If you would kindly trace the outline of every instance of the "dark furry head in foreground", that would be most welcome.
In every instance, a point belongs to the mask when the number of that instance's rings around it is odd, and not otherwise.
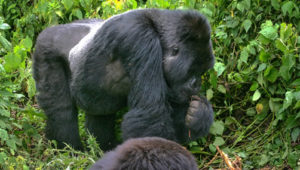
[[[90,170],[197,170],[197,164],[194,157],[185,149],[180,145],[174,142],[160,138],[154,137],[147,137],[141,138],[131,139],[120,145],[114,150],[105,154],[102,159],[98,161],[94,164]]]

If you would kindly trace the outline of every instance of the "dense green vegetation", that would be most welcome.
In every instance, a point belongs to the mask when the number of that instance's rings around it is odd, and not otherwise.
[[[299,52],[300,42],[300,1],[294,0],[236,0],[232,1],[220,0],[149,0],[145,5],[142,1],[134,0],[102,0],[0,0],[0,169],[85,169],[101,156],[102,152],[96,143],[94,138],[85,132],[83,125],[84,114],[80,113],[80,132],[89,151],[80,152],[67,148],[63,150],[58,150],[44,137],[45,117],[36,104],[35,96],[36,92],[34,82],[31,73],[31,57],[35,40],[39,32],[50,25],[61,24],[84,18],[107,18],[111,16],[131,9],[142,8],[196,9],[208,17],[212,26],[212,36],[216,61],[215,67],[204,76],[204,84],[200,93],[206,94],[214,106],[215,114],[215,122],[212,127],[209,136],[190,143],[187,147],[198,159],[200,168],[226,168],[224,161],[220,156],[213,159],[217,152],[216,145],[231,158],[240,157],[243,163],[243,169],[263,168],[263,167],[280,169],[287,168],[295,169],[300,167],[300,60]]]

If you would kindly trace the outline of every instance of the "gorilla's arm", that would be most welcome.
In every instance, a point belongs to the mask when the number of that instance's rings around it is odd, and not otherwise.
[[[135,55],[128,56],[128,65],[129,75],[132,79],[133,85],[128,97],[128,102],[130,110],[125,116],[122,125],[123,135],[123,139],[126,139],[134,137],[153,136],[158,136],[173,140],[176,140],[171,114],[172,110],[166,98],[167,86],[163,74],[163,53],[159,35],[153,20],[147,20],[141,21],[138,18],[134,21],[144,22],[145,26],[140,23],[134,23],[135,27],[130,29],[133,32],[126,35],[136,35],[134,36],[130,36],[125,42],[129,43],[132,47],[130,53]],[[130,67],[130,65],[134,65],[136,67]],[[125,52],[126,51],[121,51],[123,55]],[[133,44],[130,42],[136,42]]]

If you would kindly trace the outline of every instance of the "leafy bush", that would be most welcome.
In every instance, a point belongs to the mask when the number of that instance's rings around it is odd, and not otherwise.
[[[217,145],[231,157],[238,155],[243,161],[244,169],[250,169],[264,167],[289,168],[299,168],[300,148],[300,59],[299,55],[300,39],[300,14],[299,10],[300,2],[296,0],[238,0],[234,1],[216,0],[201,1],[197,0],[149,0],[145,3],[140,0],[108,0],[104,1],[90,0],[41,0],[37,1],[29,0],[0,0],[0,145],[0,168],[28,169],[33,168],[40,169],[67,168],[82,169],[88,167],[101,153],[93,138],[85,132],[82,127],[80,132],[88,142],[89,152],[79,152],[71,149],[61,150],[55,149],[55,142],[50,143],[45,140],[43,131],[45,117],[37,107],[35,99],[35,86],[31,74],[31,55],[36,37],[43,29],[51,25],[65,23],[84,18],[107,18],[111,16],[131,9],[144,8],[196,9],[209,18],[212,26],[212,37],[216,59],[215,67],[204,76],[203,87],[200,93],[204,93],[214,106],[216,120],[211,129],[208,137],[190,143],[188,147],[199,160],[199,167],[206,167],[217,168],[226,166],[219,157],[210,162],[216,153]],[[84,116],[80,114],[81,127]]]

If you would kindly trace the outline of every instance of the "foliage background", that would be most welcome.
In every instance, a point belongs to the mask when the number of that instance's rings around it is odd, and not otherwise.
[[[215,67],[204,76],[204,83],[200,93],[206,95],[213,105],[215,113],[215,122],[211,128],[209,136],[190,143],[187,147],[197,158],[200,168],[226,168],[225,164],[221,158],[212,159],[216,153],[216,145],[231,157],[238,156],[242,159],[244,169],[264,168],[289,169],[295,169],[300,166],[300,58],[299,54],[300,40],[300,14],[299,10],[300,2],[296,0],[235,0],[231,1],[219,0],[149,0],[145,3],[137,0],[37,0],[0,0],[0,148],[0,169],[86,169],[103,154],[93,137],[85,132],[83,127],[84,113],[80,112],[80,133],[88,151],[84,152],[75,151],[71,148],[60,150],[53,147],[54,141],[47,141],[44,136],[45,117],[36,104],[35,96],[36,92],[31,73],[31,56],[37,34],[48,26],[65,23],[84,18],[101,18],[105,19],[111,16],[131,9],[144,8],[185,9],[195,9],[208,17],[212,26],[212,37],[216,59]]]

